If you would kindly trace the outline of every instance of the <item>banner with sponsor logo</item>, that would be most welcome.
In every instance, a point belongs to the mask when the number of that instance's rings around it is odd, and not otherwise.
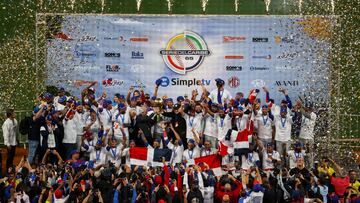
[[[321,17],[295,16],[163,16],[66,15],[67,16],[48,16],[49,33],[47,47],[47,85],[62,86],[75,95],[80,95],[80,91],[93,81],[97,82],[96,88],[99,95],[104,90],[111,96],[116,93],[126,94],[129,86],[143,87],[146,92],[153,93],[156,79],[162,78],[159,94],[175,98],[180,95],[190,95],[192,90],[196,88],[200,90],[199,81],[210,91],[216,88],[215,79],[222,78],[226,83],[225,88],[230,91],[233,97],[237,92],[243,92],[246,96],[250,89],[266,86],[270,89],[271,97],[278,101],[282,99],[284,95],[277,91],[279,87],[287,88],[291,97],[315,95],[320,98],[328,100],[328,92],[329,57],[330,49],[328,20]]]

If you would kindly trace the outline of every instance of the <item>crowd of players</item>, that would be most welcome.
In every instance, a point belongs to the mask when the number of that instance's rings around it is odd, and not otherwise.
[[[98,98],[93,84],[83,90],[80,97],[66,96],[64,88],[60,88],[56,96],[46,92],[39,95],[31,117],[18,123],[15,118],[15,110],[9,109],[6,113],[7,118],[2,127],[5,144],[8,150],[6,166],[6,173],[0,181],[0,202],[152,202],[156,203],[165,202],[255,202],[359,202],[359,182],[355,171],[343,172],[342,168],[330,158],[317,155],[315,160],[314,139],[314,129],[317,116],[311,103],[298,100],[293,103],[286,89],[278,89],[285,97],[279,104],[272,99],[267,88],[250,90],[248,97],[239,91],[233,98],[226,89],[224,81],[218,77],[216,81],[217,88],[209,92],[198,80],[201,90],[192,90],[191,97],[181,96],[174,99],[157,95],[162,80],[156,80],[154,95],[146,94],[142,89],[136,90],[131,86],[127,95],[115,94],[111,100],[104,91]],[[162,166],[152,164],[140,165],[131,159],[131,148],[169,149],[168,159],[161,157],[157,161],[162,162]],[[23,157],[18,164],[13,165],[17,143],[16,134],[19,127],[21,132],[28,133],[28,155]],[[194,164],[193,159],[215,155],[221,160],[221,170],[214,169],[210,163],[202,162]]]

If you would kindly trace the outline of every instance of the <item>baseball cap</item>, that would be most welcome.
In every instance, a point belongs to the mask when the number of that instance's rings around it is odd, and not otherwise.
[[[271,143],[267,143],[267,145],[265,146],[269,147],[273,147],[273,144]]]
[[[79,153],[79,151],[77,150],[72,150],[70,154],[71,154],[71,156],[77,153]]]
[[[215,81],[216,81],[216,85],[219,86],[225,84],[224,80],[220,79],[221,78],[216,78]]]
[[[93,92],[95,92],[95,89],[93,87],[91,87],[89,88],[87,89]]]
[[[122,103],[119,103],[118,106],[119,109],[123,109],[127,107]]]
[[[60,87],[58,91],[59,92],[65,92],[65,89],[62,87]]]
[[[178,110],[181,106],[182,105],[176,104],[173,106],[173,109]]]
[[[103,143],[101,139],[99,139],[96,144],[97,145],[102,145]]]
[[[184,97],[182,96],[178,96],[177,99],[178,102],[183,101],[184,101]]]
[[[280,113],[287,113],[287,108],[281,108]]]

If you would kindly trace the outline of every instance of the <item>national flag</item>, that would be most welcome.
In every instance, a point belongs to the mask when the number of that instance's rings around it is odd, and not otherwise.
[[[165,157],[165,162],[169,162],[171,158],[173,152],[169,149],[157,149],[142,147],[133,147],[129,149],[130,155],[130,163],[131,165],[148,166],[154,166],[152,167],[159,166],[163,166],[162,159],[162,157]]]
[[[205,156],[193,159],[188,160],[187,163],[187,164],[192,165],[199,165],[199,163],[206,163],[209,167],[214,173],[217,177],[218,176],[222,175],[221,162],[221,161],[220,157],[216,154],[212,154],[212,155]],[[201,168],[204,169],[204,167]]]
[[[232,144],[228,141],[219,141],[218,152],[219,155],[224,156],[229,155],[227,154],[231,154],[235,151],[233,151],[233,146],[230,145]]]
[[[231,130],[230,129],[225,137],[225,141],[221,143],[220,141],[220,147],[224,147],[223,148],[220,153],[221,154],[225,154],[226,156],[226,152],[229,154],[230,149],[233,150],[235,156],[240,156],[247,153],[249,148],[249,132],[247,128],[244,129],[240,131]]]

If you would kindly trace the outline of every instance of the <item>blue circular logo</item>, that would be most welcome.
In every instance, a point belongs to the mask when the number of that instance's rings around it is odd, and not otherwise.
[[[162,81],[160,85],[160,86],[165,87],[169,86],[170,82],[170,79],[168,77],[164,76],[160,78]]]

